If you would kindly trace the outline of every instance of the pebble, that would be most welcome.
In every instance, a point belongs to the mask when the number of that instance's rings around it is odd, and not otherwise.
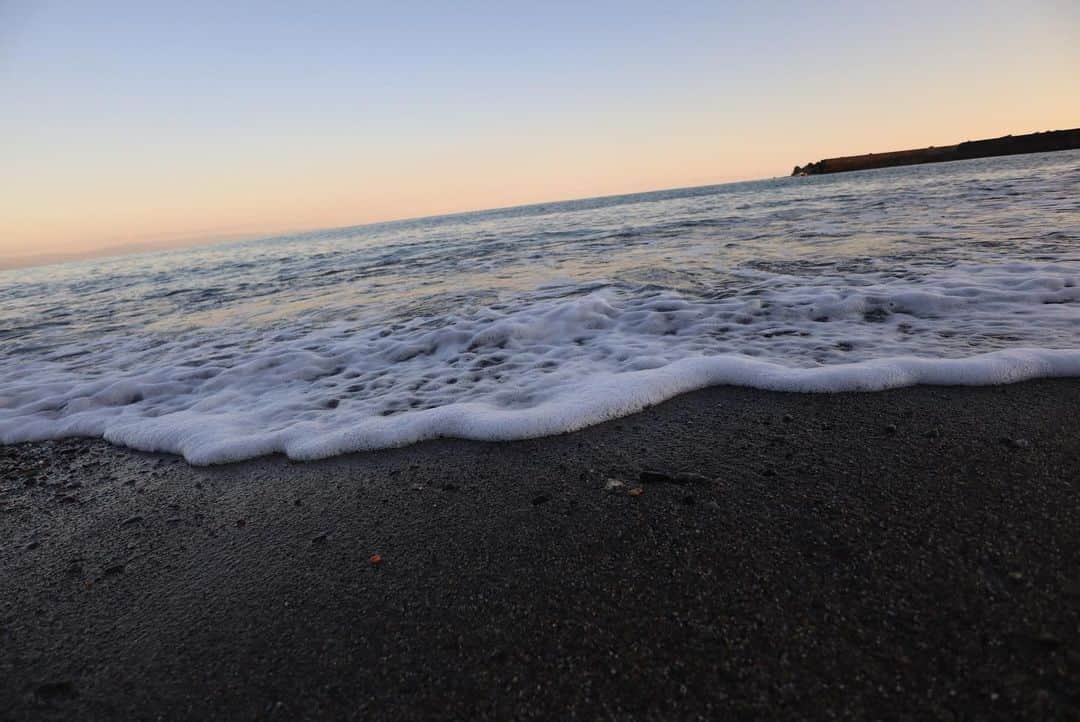
[[[1029,440],[1022,438],[1005,438],[1001,441],[1012,448],[1017,449],[1031,449],[1032,444]]]
[[[325,532],[318,534],[312,538],[312,543],[317,544],[325,543],[328,537],[328,533]]]
[[[550,500],[550,496],[543,494],[537,496],[532,499],[532,503],[534,506],[538,506]]]
[[[710,479],[704,475],[691,472],[667,472],[655,470],[642,470],[639,475],[639,481],[646,483],[700,484],[705,483],[709,483]]]
[[[125,526],[137,523],[142,522],[144,517],[140,515],[134,515],[124,520],[120,525]]]
[[[63,699],[71,699],[78,696],[74,685],[71,681],[63,680],[65,681],[50,682],[39,685],[35,690],[35,696],[44,701],[53,701]]]
[[[605,482],[605,490],[611,491],[617,489],[621,488],[626,485],[624,482],[618,479],[612,478],[608,478]]]
[[[894,424],[889,424],[884,427],[885,432],[890,434],[894,434],[898,431],[898,427]]]

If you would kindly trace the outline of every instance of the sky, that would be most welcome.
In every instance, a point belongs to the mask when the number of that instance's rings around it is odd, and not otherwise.
[[[947,144],[968,139],[1080,126],[1080,3],[1070,0],[835,2],[637,2],[316,2],[67,2],[0,0],[0,257],[76,253],[143,244],[175,245],[484,208],[786,175],[797,164],[830,156]]]

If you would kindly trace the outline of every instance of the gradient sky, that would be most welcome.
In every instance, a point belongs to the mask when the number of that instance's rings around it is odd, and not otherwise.
[[[84,250],[135,242],[157,242],[354,224],[382,219],[789,174],[793,165],[827,156],[930,145],[1004,134],[1080,126],[1080,4],[1074,0],[934,2],[507,2],[247,3],[67,2],[0,0],[0,256]]]

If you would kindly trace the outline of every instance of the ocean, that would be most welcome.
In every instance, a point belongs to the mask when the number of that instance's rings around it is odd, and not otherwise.
[[[678,394],[720,383],[799,392],[870,391],[916,384],[1000,384],[1041,377],[1080,376],[1080,152],[1059,152],[803,178],[787,178],[563,202],[329,230],[230,244],[0,272],[0,443],[95,436],[136,449],[177,453],[196,464],[224,463],[277,452],[301,460],[397,446],[437,437],[507,440],[567,432],[638,411]]]

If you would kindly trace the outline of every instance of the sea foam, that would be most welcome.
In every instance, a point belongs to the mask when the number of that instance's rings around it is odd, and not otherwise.
[[[1075,191],[1080,183],[1080,154],[998,159],[840,178],[790,179],[446,217],[0,276],[0,443],[95,436],[136,449],[177,453],[196,464],[224,463],[277,452],[301,460],[397,446],[439,437],[503,441],[561,433],[633,413],[687,391],[724,384],[791,392],[871,391],[917,384],[997,384],[1080,373],[1080,214]]]
[[[226,344],[219,333],[190,333],[170,341],[122,337],[84,342],[80,348],[64,347],[31,369],[5,362],[0,373],[0,441],[10,443],[73,436],[94,436],[137,449],[178,453],[195,464],[223,463],[278,452],[297,459],[315,459],[348,452],[393,447],[442,436],[495,441],[559,434],[629,414],[687,391],[723,384],[793,392],[871,391],[917,384],[996,384],[1056,376],[1080,376],[1080,350],[1028,347],[1033,340],[1067,340],[1078,328],[1080,291],[1072,267],[1012,263],[993,268],[956,267],[911,280],[861,278],[858,287],[838,288],[834,280],[768,276],[763,287],[744,278],[743,292],[693,298],[667,291],[630,294],[607,289],[568,299],[527,301],[508,308],[485,307],[443,316],[413,317],[375,328],[337,324],[315,329],[234,330]]]

